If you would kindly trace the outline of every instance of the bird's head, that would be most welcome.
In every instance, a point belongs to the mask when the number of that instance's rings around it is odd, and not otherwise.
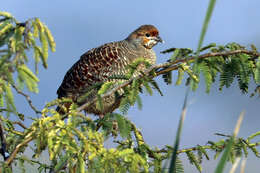
[[[144,46],[145,48],[150,49],[154,46],[159,42],[161,42],[162,44],[163,41],[159,35],[159,32],[157,28],[152,25],[142,25],[133,32],[127,37],[127,40],[135,44]]]

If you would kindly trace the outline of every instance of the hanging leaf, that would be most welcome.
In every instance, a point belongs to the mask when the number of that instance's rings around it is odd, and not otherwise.
[[[11,85],[7,83],[3,85],[3,86],[5,93],[6,103],[9,108],[8,104],[9,105],[12,106],[10,107],[12,110],[12,111],[16,112],[16,107],[15,107],[13,94],[11,89]]]
[[[124,114],[122,115],[126,115],[128,111],[129,110],[131,105],[129,100],[128,97],[123,97],[123,98],[120,103],[119,110]]]
[[[180,85],[182,82],[184,74],[184,70],[182,68],[178,68],[178,75],[175,85]]]
[[[105,82],[98,91],[99,96],[100,95],[104,94],[113,86],[114,82]]]
[[[131,126],[127,119],[124,117],[118,114],[115,114],[116,120],[117,120],[118,128],[120,132],[120,135],[124,138],[128,137],[130,134],[131,130]]]
[[[0,11],[0,16],[2,16],[8,18],[13,18],[13,17],[10,13],[6,12]]]
[[[8,22],[7,21],[5,26],[3,23],[4,26],[1,25],[0,28],[1,26],[0,33],[0,37],[2,37],[5,33],[6,35],[6,31],[7,33],[12,27],[13,29],[13,25]]]
[[[258,57],[256,64],[256,68],[254,72],[254,79],[257,84],[260,84],[260,57]]]
[[[209,93],[210,91],[211,86],[213,82],[211,73],[209,67],[206,63],[202,63],[200,67],[201,69],[201,71],[204,77],[206,86],[206,93]]]
[[[153,89],[156,89],[162,97],[163,95],[163,94],[159,87],[159,86],[156,81],[152,79],[153,80],[150,80],[151,85],[155,88]]]
[[[169,72],[164,74],[163,73],[162,77],[164,80],[164,81],[167,85],[172,84],[172,71]]]
[[[45,34],[48,40],[48,42],[52,52],[55,52],[56,50],[56,44],[54,40],[54,38],[51,33],[47,26],[44,25],[44,28]]]
[[[47,62],[47,60],[45,59],[41,48],[37,46],[35,46],[34,49],[34,51],[37,51],[40,56],[41,60],[45,69],[46,68],[48,67]]]
[[[21,64],[18,68],[18,70],[21,70],[27,74],[28,76],[29,77],[36,82],[39,82],[39,80],[35,74],[24,64],[22,66]]]

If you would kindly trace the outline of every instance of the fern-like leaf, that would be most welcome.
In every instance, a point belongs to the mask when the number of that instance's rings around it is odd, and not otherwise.
[[[203,74],[205,80],[206,88],[206,92],[209,93],[210,91],[211,86],[213,82],[211,73],[209,67],[206,63],[202,63],[200,66],[202,74]]]

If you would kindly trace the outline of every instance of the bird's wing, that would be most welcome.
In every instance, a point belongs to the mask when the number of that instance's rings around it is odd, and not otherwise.
[[[64,78],[62,83],[57,92],[59,98],[64,97],[72,96],[81,92],[85,89],[89,87],[98,82],[105,81],[112,72],[112,66],[119,62],[120,57],[123,56],[123,51],[119,48],[117,44],[113,43],[109,43],[102,46],[90,50],[81,56],[80,60],[79,60],[69,69]]]

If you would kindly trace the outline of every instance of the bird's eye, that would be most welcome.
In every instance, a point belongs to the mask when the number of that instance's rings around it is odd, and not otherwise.
[[[146,33],[146,37],[150,37],[150,34],[148,33]]]

